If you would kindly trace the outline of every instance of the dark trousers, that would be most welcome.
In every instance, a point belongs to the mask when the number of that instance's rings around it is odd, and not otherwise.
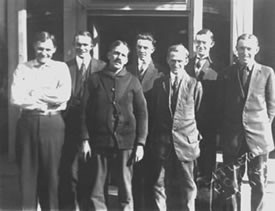
[[[246,166],[247,168],[247,172],[249,183],[251,187],[251,202],[250,200],[251,207],[251,211],[262,211],[264,206],[264,201],[265,189],[267,181],[267,164],[268,154],[265,154],[254,157],[249,153],[249,149],[244,139],[243,141],[242,139],[243,145],[238,155],[233,156],[229,154],[223,154],[224,164],[229,166],[229,168],[225,168],[225,172],[229,180],[232,181],[233,185],[238,188],[238,192],[231,197],[225,199],[224,204],[224,210],[229,211],[241,211],[241,191],[240,193],[241,187],[242,179],[244,175]],[[243,154],[247,153],[246,159],[240,163],[240,158]],[[236,167],[236,161],[238,162]]]
[[[133,211],[132,181],[133,173],[133,166],[131,161],[132,157],[133,150],[103,150],[97,150],[93,152],[94,154],[92,158],[94,166],[90,166],[94,169],[94,178],[92,184],[92,190],[90,195],[91,209],[94,210],[107,210],[107,205],[105,195],[105,184],[110,168],[115,166],[114,177],[118,187],[118,198],[120,209],[126,211]]]
[[[79,133],[75,133],[73,129],[74,128],[66,128],[65,139],[64,145],[62,150],[62,154],[59,173],[60,174],[59,191],[59,199],[60,209],[65,210],[75,210],[77,205],[77,195],[78,173],[78,166],[79,158],[78,160],[79,150]]]
[[[152,189],[153,189],[151,176],[150,172],[152,167],[152,157],[150,154],[150,150],[149,150],[145,148],[145,152],[144,157],[142,160],[137,163],[134,164],[134,170],[132,182],[132,186],[134,203],[134,210],[137,211],[147,211],[152,209],[153,192]]]
[[[153,173],[151,177],[153,181],[154,203],[154,209],[161,211],[171,210],[178,211],[176,210],[191,211],[195,211],[195,200],[197,192],[196,185],[194,181],[193,175],[194,161],[187,162],[183,162],[179,161],[173,149],[169,157],[165,160],[158,160],[156,159],[152,166]]]
[[[37,202],[39,202],[42,210],[54,210],[58,209],[58,171],[63,142],[64,142],[64,122],[60,114],[49,116],[29,115],[22,115],[17,124],[17,159],[20,171],[20,182],[22,198],[22,208],[26,210],[35,210],[37,207]]]
[[[212,173],[215,169],[216,165],[216,153],[217,147],[216,134],[214,133],[204,132],[206,133],[202,133],[203,139],[200,143],[200,156],[197,160],[196,174],[196,178],[198,186],[209,187],[211,181]]]
[[[134,210],[136,211],[140,211],[144,210],[145,204],[144,197],[145,189],[144,191],[145,185],[145,165],[144,160],[142,160],[134,165],[134,170],[132,183],[132,187],[134,203]]]

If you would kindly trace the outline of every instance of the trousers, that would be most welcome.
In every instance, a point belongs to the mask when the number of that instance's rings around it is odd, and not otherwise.
[[[238,188],[238,192],[229,198],[224,200],[224,206],[226,211],[241,211],[241,185],[243,176],[247,167],[247,173],[249,182],[251,189],[251,199],[250,203],[251,205],[251,211],[260,211],[264,210],[264,201],[265,189],[267,182],[267,165],[268,153],[260,155],[255,157],[250,154],[248,147],[245,140],[243,140],[243,144],[239,153],[239,157],[245,153],[247,153],[246,159],[239,165],[235,168],[235,162],[239,158],[225,153],[223,154],[224,164],[229,166],[229,168],[225,168],[225,173],[228,179],[232,182],[234,186]]]
[[[19,119],[17,124],[16,141],[16,157],[20,173],[20,183],[22,203],[22,208],[25,210],[36,210],[38,201],[42,210],[54,210],[58,209],[58,171],[61,153],[64,140],[64,122],[60,114],[52,115],[34,115],[30,114],[22,115]]]
[[[179,161],[174,150],[172,150],[169,156],[166,160],[161,160],[159,159],[152,163],[152,173],[151,177],[153,186],[154,202],[154,210],[163,211],[170,210],[174,210],[195,211],[195,200],[197,193],[197,188],[194,179],[193,171],[194,169],[194,162],[192,161],[185,162]]]
[[[118,149],[114,150],[102,149],[94,151],[95,155],[94,154],[92,158],[93,168],[94,173],[90,198],[91,205],[89,210],[101,210],[99,211],[107,210],[107,205],[106,192],[105,185],[108,174],[112,167],[116,167],[113,175],[118,188],[118,199],[119,209],[125,211],[133,211],[132,181],[133,173],[133,163],[129,162],[132,158],[133,149],[122,150]]]

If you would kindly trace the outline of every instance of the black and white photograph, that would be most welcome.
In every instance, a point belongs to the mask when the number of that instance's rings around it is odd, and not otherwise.
[[[202,211],[273,211],[275,198],[275,21],[275,0],[0,0],[0,210],[7,211]]]

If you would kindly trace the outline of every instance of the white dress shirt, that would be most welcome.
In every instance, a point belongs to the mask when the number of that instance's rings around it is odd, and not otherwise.
[[[201,70],[205,63],[207,59],[210,59],[208,56],[207,57],[203,57],[203,58],[196,57],[195,66],[195,72],[197,78],[199,74],[200,74]],[[199,65],[197,64],[200,63]]]
[[[78,57],[80,56],[76,56],[76,60],[78,68],[78,70],[80,70],[83,63],[84,63],[87,71],[88,68],[91,60],[91,56],[89,55],[88,55],[83,58]]]
[[[172,72],[170,72],[171,85],[171,87],[174,83],[177,76],[178,84],[179,87],[179,83],[180,84],[182,79],[184,75],[185,74],[179,73],[176,75]]]
[[[144,60],[138,59],[138,68],[140,76],[143,76],[146,71],[148,68],[148,67],[152,60],[150,59]]]
[[[25,63],[18,65],[13,75],[13,79],[11,87],[11,103],[12,103],[18,106],[22,109],[43,111],[58,111],[66,109],[66,104],[70,97],[71,91],[71,79],[69,70],[67,65],[63,62],[51,60],[46,64],[40,65],[36,60],[32,60]]]

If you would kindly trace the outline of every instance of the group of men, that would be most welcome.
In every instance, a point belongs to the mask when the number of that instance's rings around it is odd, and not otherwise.
[[[107,54],[108,63],[92,58],[90,53],[94,45],[91,34],[85,31],[79,32],[74,39],[76,57],[66,63],[51,60],[56,48],[56,42],[54,36],[46,32],[38,33],[34,42],[35,59],[19,65],[14,73],[11,91],[11,102],[21,107],[21,115],[17,125],[17,159],[20,170],[20,182],[22,193],[22,209],[36,209],[38,201],[42,210],[108,210],[108,185],[111,180],[118,187],[118,202],[120,210],[187,210],[194,211],[198,188],[211,189],[212,175],[216,167],[216,154],[218,141],[223,152],[224,164],[228,166],[226,176],[240,189],[245,165],[234,168],[235,161],[247,153],[251,156],[246,160],[251,188],[251,210],[264,210],[264,190],[266,183],[266,164],[269,152],[274,149],[271,126],[275,113],[275,77],[273,69],[255,62],[255,57],[259,50],[258,39],[252,34],[243,34],[238,38],[236,48],[238,61],[223,71],[210,57],[210,50],[215,44],[213,34],[209,29],[202,29],[197,34],[195,39],[196,57],[189,59],[189,52],[181,43],[169,46],[166,59],[169,71],[153,62],[152,55],[155,50],[156,41],[150,32],[138,34],[136,38],[136,59],[128,65],[129,46],[126,42],[118,40],[112,43]],[[223,199],[222,210],[240,210],[240,192]]]

